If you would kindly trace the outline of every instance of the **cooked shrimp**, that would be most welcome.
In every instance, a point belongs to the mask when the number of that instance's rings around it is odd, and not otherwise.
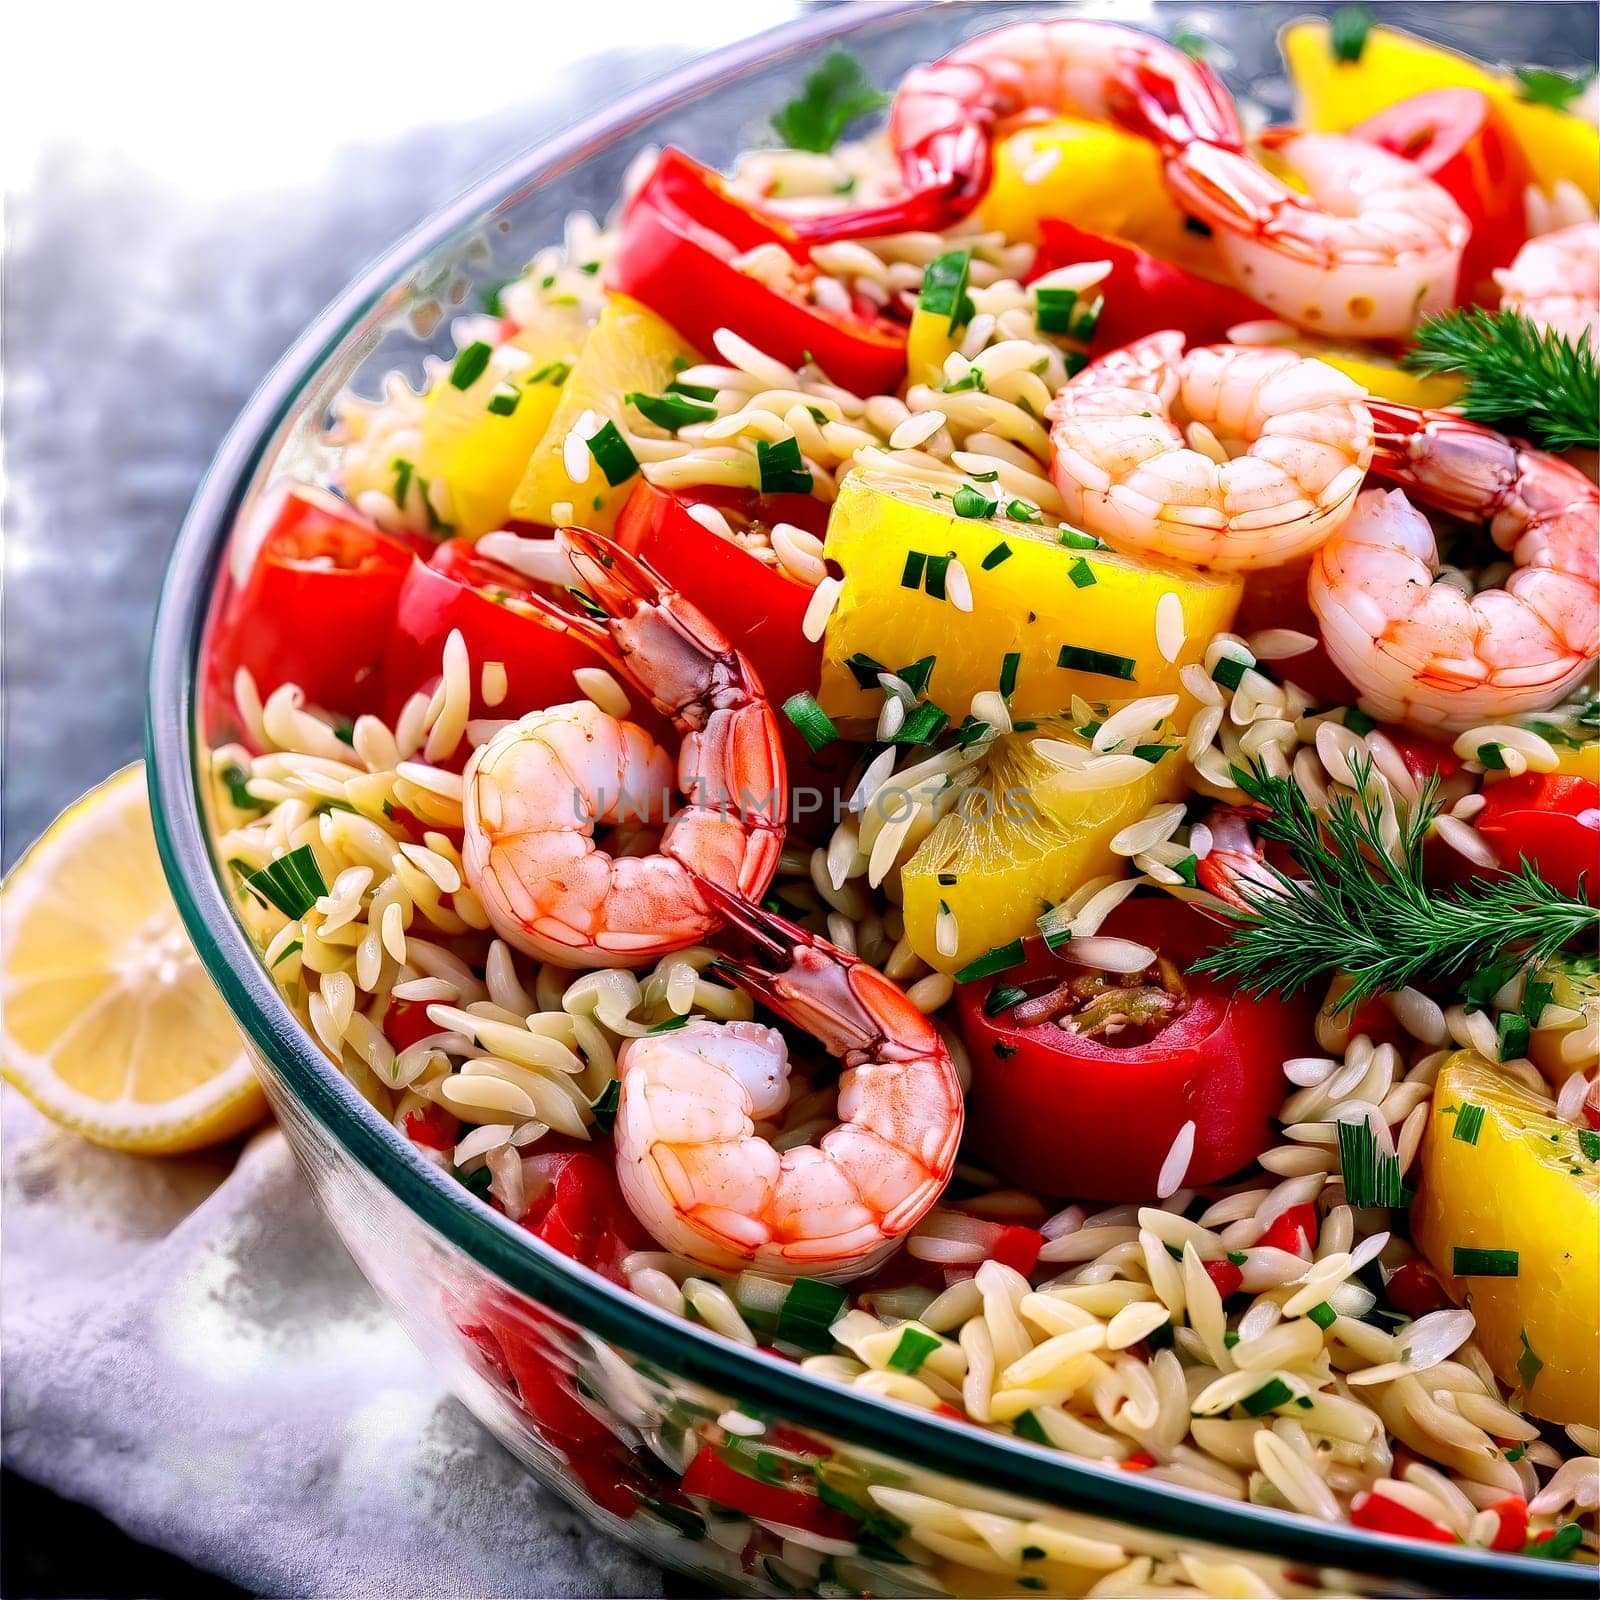
[[[1053,479],[1062,494],[1068,520],[1102,537],[1115,548],[1215,568],[1244,569],[1279,565],[1317,545],[1349,515],[1372,454],[1372,427],[1359,385],[1325,364],[1282,349],[1211,346],[1184,351],[1182,333],[1165,330],[1096,361],[1064,386],[1050,406]]]
[[[1313,557],[1308,592],[1331,657],[1362,694],[1363,705],[1385,721],[1402,722],[1420,731],[1458,730],[1549,707],[1562,699],[1600,652],[1600,491],[1576,468],[1449,414],[1373,400],[1377,437],[1373,471],[1399,483],[1420,501],[1457,515],[1487,519],[1496,544],[1511,554],[1515,569],[1503,587],[1467,595],[1453,582],[1439,580],[1439,559],[1432,527],[1401,491],[1370,490],[1359,497],[1355,514]]]
[[[704,880],[758,897],[774,875],[783,837],[785,779],[776,718],[749,666],[721,632],[646,566],[606,539],[576,528],[559,535],[576,570],[608,617],[604,622],[578,617],[536,599],[547,624],[584,638],[645,695],[682,735],[676,764],[644,729],[585,700],[533,712],[495,734],[474,752],[465,769],[463,864],[498,934],[536,957],[575,967],[632,966],[701,940],[721,921],[698,887]],[[597,842],[596,829],[621,823],[663,827],[655,853],[612,856]],[[684,803],[673,811],[674,768]]]
[[[1531,239],[1523,245],[1509,267],[1495,272],[1503,307],[1517,310],[1539,326],[1551,330],[1578,345],[1587,339],[1592,347],[1600,351],[1600,222],[1583,222]]]
[[[1244,144],[1232,98],[1211,69],[1158,38],[1120,25],[1083,19],[1017,23],[979,36],[934,63],[908,72],[895,96],[887,132],[908,192],[880,206],[793,217],[789,221],[803,236],[815,240],[944,228],[974,209],[992,180],[992,141],[1025,122],[1057,115],[1120,124],[1136,98],[1158,97],[1161,111],[1141,110],[1136,129],[1147,134],[1154,114],[1173,142],[1200,137],[1238,151]]]
[[[1281,881],[1266,864],[1265,856],[1252,828],[1253,813],[1241,807],[1215,806],[1203,820],[1212,837],[1212,848],[1196,864],[1196,883],[1239,910],[1248,912],[1252,908],[1243,886],[1251,886],[1260,891],[1281,891]]]
[[[1411,162],[1351,136],[1316,133],[1271,132],[1262,139],[1304,187],[1293,187],[1245,153],[1203,138],[1175,144],[1153,120],[1149,132],[1164,149],[1166,183],[1183,209],[1210,226],[1236,286],[1296,326],[1337,337],[1383,338],[1405,335],[1426,315],[1445,310],[1453,301],[1469,224],[1453,197]]]
[[[618,1059],[620,1094],[614,1133],[620,1186],[637,1218],[665,1248],[714,1268],[843,1281],[867,1273],[884,1260],[937,1201],[951,1178],[964,1120],[962,1090],[951,1056],[936,1028],[886,976],[817,937],[706,882],[703,895],[750,936],[759,956],[725,963],[740,983],[842,1060],[837,1123],[815,1144],[779,1149],[756,1126],[779,1116],[789,1097],[787,1044],[781,1032],[758,1023],[693,1020],[681,1028],[628,1041]]]

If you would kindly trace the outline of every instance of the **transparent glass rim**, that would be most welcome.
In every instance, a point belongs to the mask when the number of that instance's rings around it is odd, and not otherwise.
[[[1303,1565],[1369,1572],[1454,1593],[1588,1594],[1594,1569],[1391,1538],[1268,1508],[1225,1501],[1133,1476],[844,1388],[667,1313],[571,1261],[487,1207],[414,1151],[329,1062],[283,1000],[236,917],[207,840],[194,757],[198,744],[198,660],[208,608],[238,509],[267,450],[316,373],[414,261],[667,110],[680,107],[755,68],[806,55],[821,46],[918,11],[942,0],[854,0],[826,7],[665,74],[506,163],[424,221],[359,274],[310,324],[264,380],[223,441],[186,514],[165,573],[149,661],[145,751],[155,834],[169,886],[195,949],[246,1035],[308,1112],[347,1155],[435,1232],[500,1281],[677,1375],[756,1404],[840,1441],[905,1457],[937,1472],[1081,1513],[1119,1520],[1201,1543],[1272,1555]]]

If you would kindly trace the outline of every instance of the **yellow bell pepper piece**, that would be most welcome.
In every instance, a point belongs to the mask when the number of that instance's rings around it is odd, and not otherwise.
[[[447,375],[429,393],[416,469],[425,480],[443,479],[449,486],[452,524],[457,534],[474,539],[505,524],[512,496],[561,399],[563,386],[583,345],[589,327],[577,307],[555,306],[494,351],[480,376],[462,389]]]
[[[1501,1071],[1467,1052],[1447,1060],[1437,1081],[1423,1150],[1418,1194],[1409,1211],[1414,1239],[1456,1302],[1469,1305],[1476,1319],[1476,1340],[1501,1382],[1524,1390],[1523,1409],[1536,1416],[1560,1423],[1600,1424],[1600,1334],[1594,1315],[1600,1300],[1600,1164],[1586,1152],[1580,1130],[1549,1115],[1548,1106]],[[1456,1275],[1457,1249],[1515,1251],[1515,1276]],[[1464,1106],[1482,1107],[1475,1143],[1459,1135]]]
[[[1370,396],[1427,409],[1442,409],[1456,403],[1465,388],[1464,380],[1454,374],[1416,374],[1405,371],[1397,361],[1371,349],[1302,335],[1287,346],[1345,373],[1364,388]]]
[[[1550,1000],[1531,1029],[1527,1054],[1555,1091],[1574,1073],[1589,1070],[1594,1065],[1593,1031],[1600,1014],[1600,959],[1592,953],[1556,952],[1530,974],[1528,982],[1550,985]],[[1577,1020],[1567,1020],[1565,1013],[1581,1013]]]
[[[1069,547],[1056,528],[999,517],[980,519],[960,516],[928,486],[862,470],[848,475],[830,514],[825,550],[843,571],[843,589],[827,627],[819,701],[835,720],[876,718],[883,698],[878,687],[863,688],[846,662],[862,655],[891,669],[935,655],[928,696],[959,720],[976,693],[1001,687],[1008,656],[1016,656],[1010,703],[1013,715],[1025,718],[1061,713],[1076,694],[1091,702],[1114,702],[1180,690],[1180,667],[1201,657],[1212,635],[1230,626],[1243,589],[1240,577],[1161,565],[1102,549]],[[1168,593],[1177,596],[1185,635],[1174,661],[1166,661],[1155,640],[1157,603]],[[958,559],[972,588],[973,610],[964,611],[936,593],[944,560]]]
[[[1226,275],[1211,239],[1186,225],[1184,215],[1171,199],[1163,181],[1161,157],[1152,143],[1119,130],[1085,120],[1062,118],[1020,129],[995,144],[993,181],[978,211],[983,227],[1001,230],[1011,240],[1041,241],[1040,220],[1053,217],[1065,218],[1086,231],[1121,238],[1190,270],[1222,280]]]
[[[598,461],[591,459],[587,480],[577,484],[567,475],[563,449],[567,435],[586,410],[621,426],[628,392],[660,393],[682,367],[695,361],[696,353],[667,322],[628,297],[611,294],[560,394],[560,399],[512,497],[511,512],[517,518],[550,526],[569,520],[600,532],[611,533],[619,510],[638,480],[637,473],[616,484],[610,484]]]
[[[1173,753],[1151,762],[1146,773],[1118,786],[1090,790],[1070,788],[1062,769],[1035,752],[1036,736],[1024,733],[998,739],[956,808],[940,820],[900,871],[905,935],[916,954],[935,968],[951,974],[991,949],[1036,932],[1036,920],[1048,904],[1057,904],[1091,877],[1123,871],[1127,863],[1111,851],[1110,838],[1157,803],[1178,798],[1184,783],[1181,755]],[[936,943],[936,923],[942,902],[956,919],[958,938],[952,955],[940,955]],[[1049,726],[1048,736],[1086,744],[1064,727]]]
[[[938,387],[945,382],[944,365],[949,355],[958,350],[966,330],[964,324],[952,331],[950,318],[945,314],[927,311],[919,307],[913,311],[907,337],[907,363],[908,385],[923,384]]]
[[[1279,40],[1296,90],[1297,117],[1302,124],[1315,130],[1344,131],[1400,100],[1437,88],[1464,87],[1483,90],[1500,110],[1522,148],[1541,187],[1550,190],[1559,179],[1571,180],[1592,203],[1600,202],[1600,131],[1585,118],[1522,100],[1517,81],[1508,74],[1483,67],[1465,56],[1405,33],[1376,25],[1369,31],[1359,61],[1344,64],[1333,57],[1328,22],[1308,19],[1288,25]]]

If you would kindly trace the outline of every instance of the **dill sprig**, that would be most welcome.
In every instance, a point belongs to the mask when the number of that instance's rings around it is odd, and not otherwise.
[[[1600,448],[1600,372],[1593,347],[1586,340],[1575,346],[1567,337],[1539,328],[1520,312],[1468,306],[1425,319],[1402,365],[1419,373],[1460,373],[1467,383],[1459,408],[1470,420],[1523,433],[1542,448],[1556,451],[1579,447]]]
[[[1268,774],[1260,765],[1232,769],[1240,789],[1268,811],[1257,826],[1264,837],[1284,844],[1305,877],[1292,877],[1269,866],[1276,883],[1237,885],[1250,911],[1229,910],[1235,923],[1230,941],[1202,960],[1196,969],[1239,981],[1246,992],[1293,994],[1320,978],[1342,971],[1352,978],[1341,1011],[1422,980],[1463,979],[1512,952],[1519,962],[1537,962],[1600,924],[1600,911],[1549,886],[1524,857],[1519,871],[1491,880],[1477,878],[1452,893],[1438,892],[1423,882],[1423,847],[1438,807],[1436,778],[1426,782],[1415,805],[1396,804],[1397,855],[1384,848],[1384,809],[1372,784],[1370,759],[1357,755],[1349,761],[1357,793],[1337,796],[1326,812],[1319,812],[1294,782]]]

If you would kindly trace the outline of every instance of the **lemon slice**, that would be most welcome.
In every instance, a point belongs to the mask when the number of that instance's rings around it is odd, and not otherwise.
[[[189,943],[166,887],[155,845],[142,763],[134,763],[64,810],[15,868],[0,891],[0,1003],[0,1072],[49,1117],[100,1145],[143,1154],[176,1154],[224,1141],[260,1121],[267,1105],[230,1014]]]

